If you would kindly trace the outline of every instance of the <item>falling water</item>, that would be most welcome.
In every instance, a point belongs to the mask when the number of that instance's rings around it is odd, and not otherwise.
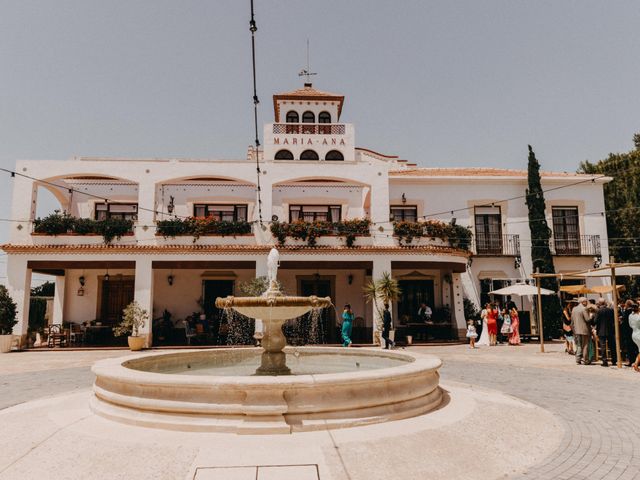
[[[255,320],[247,317],[237,312],[231,308],[225,308],[223,311],[223,317],[227,322],[227,337],[226,341],[227,345],[250,345],[254,343],[253,333],[254,335]]]

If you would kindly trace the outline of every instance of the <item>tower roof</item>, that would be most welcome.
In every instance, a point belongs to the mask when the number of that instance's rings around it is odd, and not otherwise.
[[[279,121],[280,116],[279,105],[279,100],[311,100],[334,101],[339,102],[338,107],[338,115],[340,117],[344,101],[344,95],[340,95],[332,93],[321,91],[314,88],[311,83],[305,83],[303,88],[301,88],[288,92],[276,94],[273,97],[275,115],[276,121]]]

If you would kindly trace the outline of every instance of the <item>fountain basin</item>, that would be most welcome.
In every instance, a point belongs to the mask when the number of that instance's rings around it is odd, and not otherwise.
[[[225,349],[174,353],[148,354],[98,361],[92,369],[96,376],[91,408],[101,416],[126,423],[173,430],[229,432],[251,434],[268,434],[350,427],[405,418],[422,414],[439,406],[442,400],[438,370],[442,363],[436,356],[374,350],[319,347],[288,348],[284,352],[288,357],[294,375],[274,376],[237,375],[234,367],[259,363],[262,350],[254,348]],[[300,367],[303,373],[306,364],[321,365],[330,357],[336,359],[327,369],[333,373],[294,374]],[[218,367],[221,375],[214,375]]]

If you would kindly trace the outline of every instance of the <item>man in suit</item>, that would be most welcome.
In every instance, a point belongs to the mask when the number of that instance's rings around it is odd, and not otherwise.
[[[388,304],[384,304],[383,319],[383,326],[382,337],[385,342],[385,349],[390,349],[393,344],[389,337],[392,322],[391,315]]]
[[[574,333],[574,337],[576,345],[576,362],[579,366],[582,362],[584,358],[584,365],[588,365],[591,363],[588,353],[589,341],[591,334],[590,315],[587,309],[588,303],[587,299],[584,296],[578,299],[578,305],[572,310],[571,317],[571,326]]]
[[[594,318],[600,351],[600,355],[603,367],[608,367],[608,361],[606,353],[606,345],[608,345],[612,363],[616,364],[616,349],[614,323],[615,319],[613,310],[602,297],[598,302],[598,310]]]

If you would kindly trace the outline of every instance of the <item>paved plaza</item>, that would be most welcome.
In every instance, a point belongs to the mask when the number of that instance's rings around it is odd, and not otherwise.
[[[198,480],[261,478],[334,479],[419,478],[640,479],[640,375],[627,368],[576,365],[559,344],[553,344],[541,355],[536,345],[486,347],[474,350],[462,345],[439,347],[411,347],[412,351],[437,355],[445,361],[441,371],[443,388],[449,393],[447,403],[440,410],[417,418],[358,428],[271,437],[251,437],[162,431],[114,424],[91,414],[86,405],[93,377],[89,369],[94,360],[130,354],[126,350],[25,352],[0,355],[0,422],[12,438],[0,438],[0,479],[26,478],[46,473],[49,478],[74,478],[72,465],[85,475],[93,469],[95,478],[191,478]],[[129,445],[129,453],[117,447],[136,436],[141,443]],[[131,449],[137,445],[154,445],[142,454]],[[50,465],[52,455],[63,463],[59,469]],[[125,462],[128,476],[118,472]],[[275,454],[271,451],[276,444],[281,447]]]

